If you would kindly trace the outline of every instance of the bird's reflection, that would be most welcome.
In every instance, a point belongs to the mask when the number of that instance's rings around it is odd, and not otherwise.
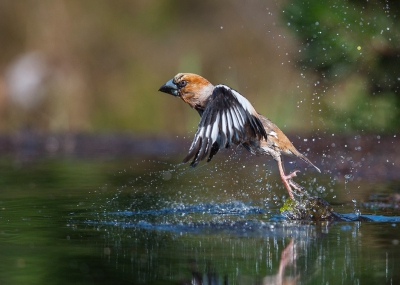
[[[299,284],[300,274],[296,274],[290,273],[285,275],[286,269],[290,267],[296,268],[296,261],[298,257],[298,247],[292,238],[289,243],[284,249],[281,254],[277,273],[273,275],[268,275],[260,279],[248,278],[243,276],[239,278],[238,284],[265,285],[286,285]],[[190,260],[190,264],[192,279],[184,281],[180,284],[204,285],[202,284],[213,285],[225,285],[230,284],[227,276],[219,276],[209,262],[205,268],[205,272],[203,275],[199,270],[196,261]]]
[[[297,258],[297,247],[292,238],[289,243],[282,252],[281,255],[278,272],[276,275],[265,276],[262,281],[262,285],[276,285],[280,284],[285,285],[294,284],[298,284],[298,280],[300,276],[298,274],[294,276],[288,275],[290,276],[285,276],[285,269],[290,266],[295,266],[295,262]]]

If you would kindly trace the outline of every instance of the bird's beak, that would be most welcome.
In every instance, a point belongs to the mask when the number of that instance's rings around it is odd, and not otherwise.
[[[173,82],[173,79],[170,80],[160,87],[158,91],[160,91],[171,95],[178,96],[178,89],[177,85]]]

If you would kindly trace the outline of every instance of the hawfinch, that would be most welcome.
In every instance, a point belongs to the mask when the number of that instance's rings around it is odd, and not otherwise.
[[[292,179],[299,170],[294,171],[286,176],[281,154],[292,155],[296,156],[315,168],[319,173],[320,171],[313,163],[297,150],[282,131],[269,119],[259,114],[248,100],[242,95],[233,89],[225,85],[218,85],[214,86],[206,79],[198,75],[190,73],[180,73],[160,87],[159,91],[173,95],[180,98],[198,112],[201,117],[196,133],[187,156],[183,159],[184,163],[193,158],[190,166],[195,167],[200,161],[208,157],[208,163],[220,148],[228,148],[232,145],[241,145],[251,153],[257,155],[269,155],[277,162],[281,178],[291,198],[293,198],[292,187],[300,192],[302,188],[296,183]]]

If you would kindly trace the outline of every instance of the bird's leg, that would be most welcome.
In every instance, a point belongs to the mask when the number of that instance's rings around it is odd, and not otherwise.
[[[285,173],[282,157],[279,157],[275,160],[277,161],[280,174],[282,181],[285,187],[288,191],[290,198],[294,198],[291,187],[299,191],[303,190],[302,189],[299,185],[292,180],[292,178],[297,176],[296,173],[300,171],[298,170],[296,170],[287,175]]]

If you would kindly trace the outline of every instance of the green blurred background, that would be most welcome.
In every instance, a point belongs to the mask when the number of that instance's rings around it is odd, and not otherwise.
[[[176,98],[157,92],[158,88],[178,72],[193,72],[201,74],[215,84],[222,83],[231,86],[246,96],[260,112],[274,121],[284,130],[298,133],[353,132],[390,132],[399,130],[400,42],[398,32],[399,4],[395,1],[210,1],[145,0],[141,1],[69,0],[54,0],[28,1],[2,0],[0,6],[0,132],[7,133],[28,129],[43,132],[102,132],[117,131],[160,136],[186,134],[197,126],[198,115]]]

